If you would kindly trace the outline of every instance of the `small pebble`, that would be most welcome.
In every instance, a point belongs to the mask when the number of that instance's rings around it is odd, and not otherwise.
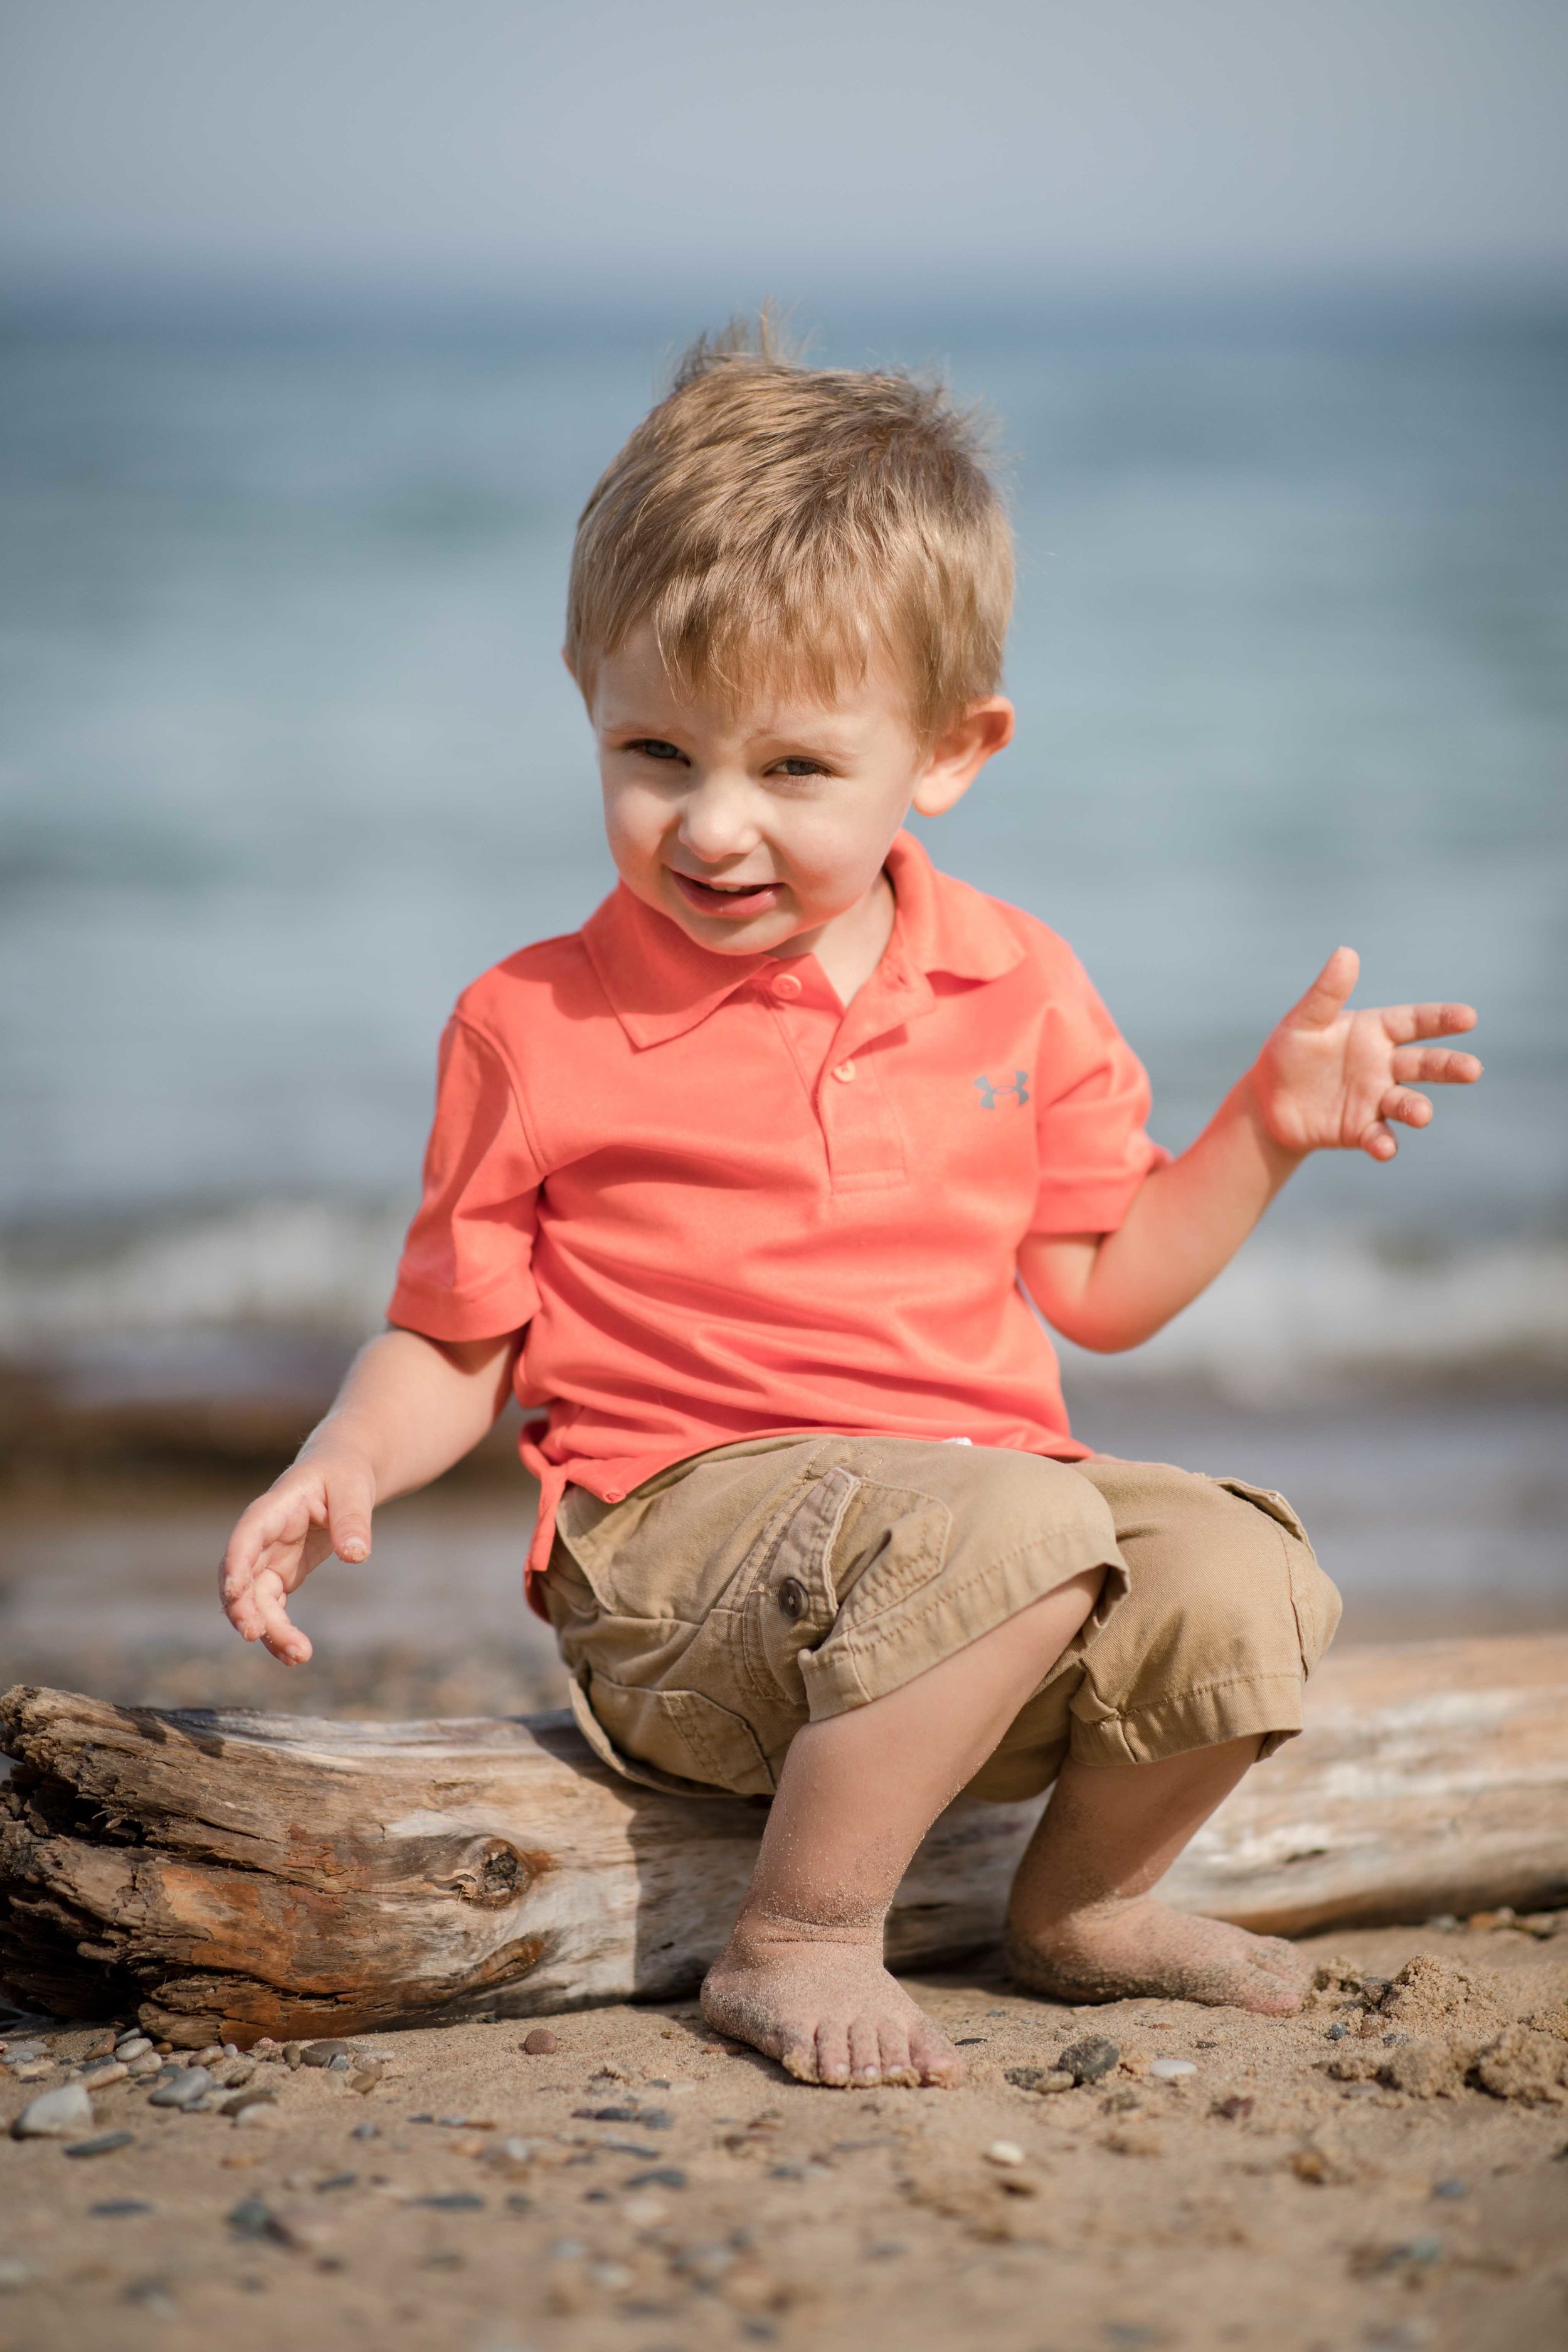
[[[91,2101],[86,2089],[80,2083],[71,2083],[32,2099],[12,2124],[12,2135],[17,2138],[35,2137],[75,2138],[84,2128],[89,2131],[94,2120]]]
[[[186,2111],[194,2107],[216,2087],[214,2077],[205,2066],[195,2065],[178,2071],[170,2080],[153,2090],[147,2103],[152,2106]]]
[[[1332,2024],[1328,2028],[1326,2038],[1332,2042],[1337,2042],[1346,2037],[1349,2032],[1349,2027],[1342,2020]]]
[[[147,2214],[154,2210],[154,2207],[146,2200],[134,2198],[121,2198],[95,2203],[89,2208],[89,2215],[96,2218],[127,2218]]]
[[[684,2190],[688,2185],[688,2174],[679,2167],[665,2166],[640,2172],[632,2176],[626,2185],[629,2189],[638,2190],[649,2188],[660,2188],[671,2190]],[[814,2172],[821,2172],[824,2168],[812,2168]]]
[[[1058,2053],[1058,2064],[1060,2069],[1070,2072],[1078,2084],[1091,2084],[1100,2080],[1118,2065],[1121,2055],[1119,2045],[1105,2037],[1086,2037],[1067,2046]]]
[[[628,2196],[622,2207],[622,2214],[628,2225],[635,2229],[656,2229],[669,2217],[671,2208],[660,2198],[653,2194],[639,2193]]]
[[[1152,2061],[1149,2067],[1150,2075],[1161,2080],[1173,2081],[1194,2075],[1198,2070],[1193,2062],[1173,2057],[1158,2057]]]
[[[126,2064],[112,2058],[94,2062],[85,2070],[82,2079],[89,2090],[99,2090],[128,2078],[129,2070]]]
[[[1445,2200],[1457,2200],[1465,2198],[1468,2193],[1468,2183],[1460,2178],[1447,2178],[1435,2183],[1432,2193],[1435,2198]]]
[[[356,2140],[363,2141],[374,2139],[380,2136],[380,2126],[370,2121],[364,2121],[353,2126],[350,2136]]]
[[[277,2095],[269,2088],[264,2087],[242,2088],[223,2098],[220,2112],[237,2118],[258,2106],[275,2105]]]
[[[121,2129],[68,2145],[63,2151],[70,2158],[89,2158],[110,2153],[133,2143],[134,2135],[131,2131]]]
[[[149,2080],[162,2071],[162,2061],[150,2046],[127,2062],[127,2072],[131,2078],[136,2080]]]
[[[554,2053],[560,2048],[559,2038],[547,2028],[538,2028],[531,2031],[524,2038],[521,2045],[521,2051],[529,2055],[542,2055]]]
[[[289,2068],[297,2071],[304,2063],[304,2045],[298,2042],[289,2042],[284,2045],[283,2053],[285,2062]]]
[[[412,2205],[429,2210],[447,2211],[483,2210],[485,2200],[475,2193],[459,2191],[427,2194],[416,2197],[409,2200]]]
[[[228,2224],[240,2237],[258,2240],[271,2238],[275,2235],[272,2210],[260,2197],[251,2195],[239,2201],[227,2214]]]
[[[990,2144],[984,2151],[985,2160],[998,2167],[1009,2168],[1022,2166],[1026,2160],[1025,2151],[1018,2144],[1004,2139],[999,2139]]]
[[[114,2054],[126,2063],[152,2050],[152,2042],[146,2035],[138,2030],[123,2035],[114,2045]]]
[[[246,2105],[234,2117],[235,2128],[275,2130],[284,2128],[287,2120],[275,2101],[261,2099]]]
[[[354,2062],[346,2053],[336,2053],[327,2062],[328,2070],[341,2073],[347,2073],[353,2070]]]
[[[346,2063],[352,2060],[353,2053],[352,2044],[340,2039],[322,2039],[302,2046],[300,2063],[308,2068],[327,2068],[340,2057]]]
[[[1247,2119],[1254,2112],[1256,2102],[1253,2096],[1234,2095],[1215,2103],[1212,2111],[1216,2116],[1226,2120],[1238,2121]]]

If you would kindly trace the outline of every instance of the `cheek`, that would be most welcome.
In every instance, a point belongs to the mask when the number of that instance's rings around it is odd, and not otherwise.
[[[661,807],[653,795],[606,786],[604,793],[604,816],[607,840],[616,864],[647,862],[657,851],[664,830]]]
[[[849,903],[870,887],[881,866],[897,824],[889,828],[878,814],[861,813],[861,822],[843,811],[801,810],[784,845],[796,886],[826,899]]]

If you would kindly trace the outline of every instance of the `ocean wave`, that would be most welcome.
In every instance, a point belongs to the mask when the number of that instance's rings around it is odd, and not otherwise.
[[[1549,1235],[1499,1241],[1443,1254],[1399,1254],[1375,1236],[1297,1231],[1257,1239],[1216,1284],[1170,1327],[1133,1354],[1107,1359],[1064,1348],[1075,1386],[1193,1383],[1238,1402],[1273,1403],[1348,1374],[1406,1385],[1494,1379],[1503,1372],[1557,1381],[1568,1374],[1568,1243]],[[351,1345],[380,1326],[406,1217],[406,1205],[316,1201],[263,1201],[98,1229],[35,1227],[0,1240],[0,1357],[26,1366],[108,1354],[125,1363],[140,1350],[174,1375],[183,1359],[208,1362],[223,1335],[310,1335]]]

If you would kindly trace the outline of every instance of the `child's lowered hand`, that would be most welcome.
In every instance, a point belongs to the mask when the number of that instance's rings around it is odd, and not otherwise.
[[[314,1447],[280,1476],[240,1517],[228,1542],[220,1574],[220,1595],[227,1619],[247,1642],[258,1641],[281,1663],[302,1665],[311,1658],[312,1643],[288,1615],[288,1600],[320,1562],[332,1554],[353,1565],[369,1557],[371,1518],[377,1486],[369,1459],[342,1443]]]
[[[1357,952],[1342,946],[1336,950],[1305,995],[1272,1032],[1249,1077],[1256,1109],[1271,1140],[1289,1152],[1302,1154],[1320,1149],[1361,1149],[1376,1160],[1390,1161],[1398,1150],[1394,1124],[1423,1128],[1434,1116],[1430,1098],[1415,1089],[1415,1084],[1472,1084],[1482,1075],[1481,1062],[1468,1053],[1420,1042],[1470,1031],[1478,1013],[1468,1005],[1437,1003],[1351,1011],[1346,1004],[1360,971]]]

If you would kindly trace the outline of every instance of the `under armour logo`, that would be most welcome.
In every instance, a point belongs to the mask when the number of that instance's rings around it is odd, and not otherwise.
[[[1017,1068],[1010,1084],[996,1085],[984,1076],[977,1076],[973,1082],[981,1094],[981,1107],[987,1110],[995,1109],[999,1096],[1009,1095],[1016,1097],[1019,1108],[1027,1104],[1029,1096],[1026,1085],[1026,1072]]]

